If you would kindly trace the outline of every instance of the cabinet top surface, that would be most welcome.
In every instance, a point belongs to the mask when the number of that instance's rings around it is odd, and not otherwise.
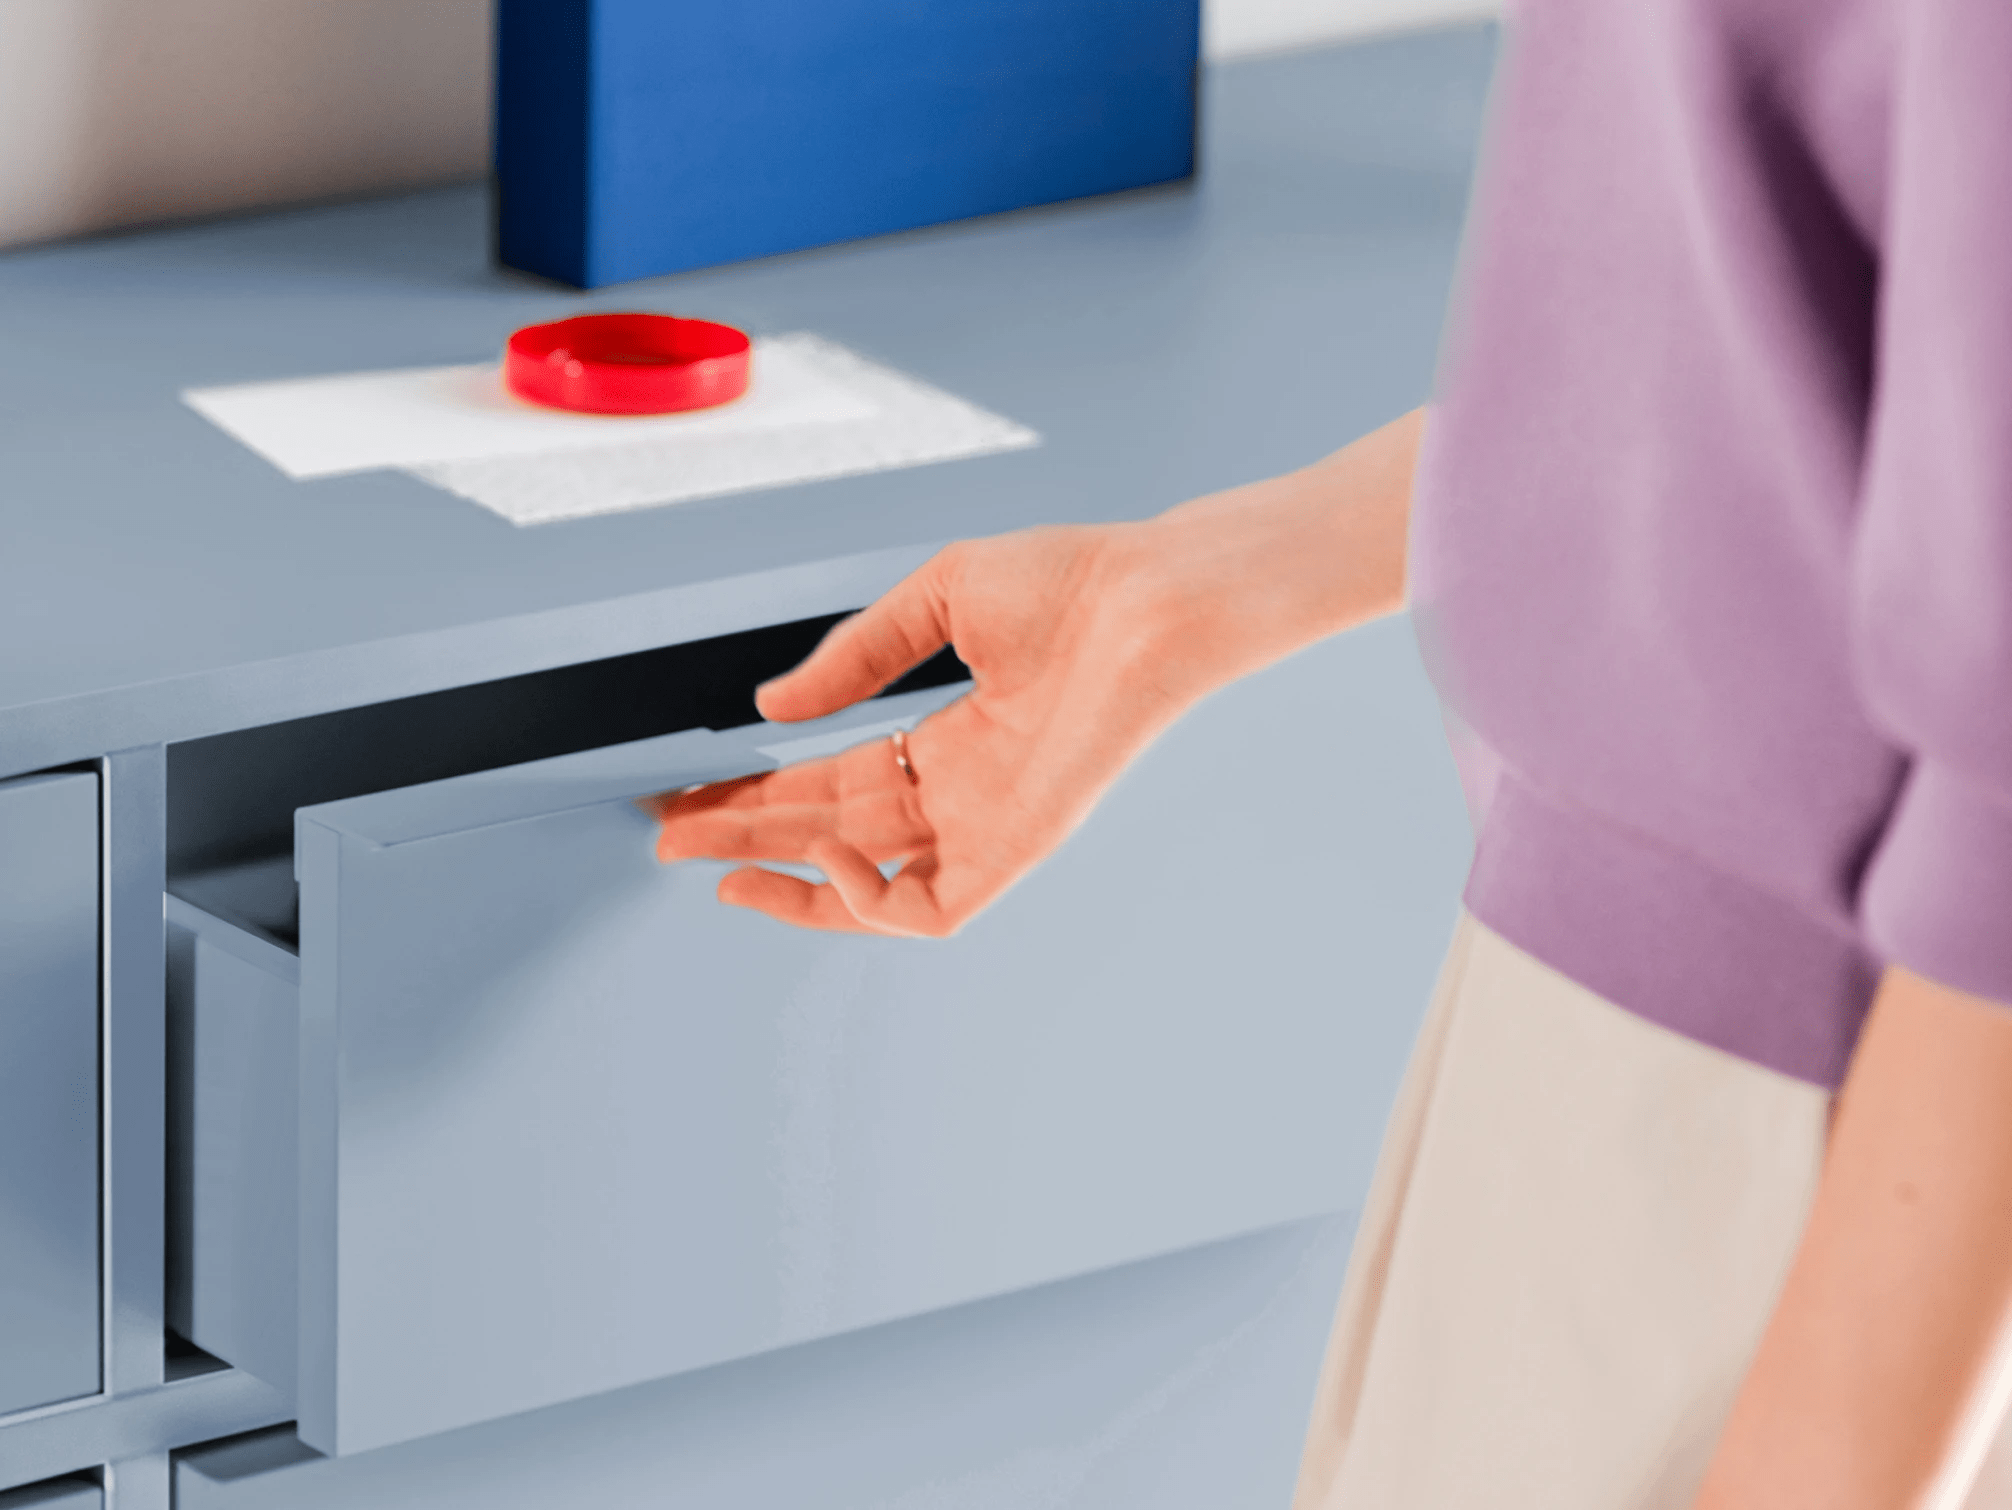
[[[1476,27],[1217,67],[1205,77],[1202,172],[1194,184],[1085,201],[581,294],[492,267],[486,193],[475,186],[0,254],[0,616],[0,774],[858,605],[944,540],[1040,522],[1138,518],[1192,495],[1303,464],[1426,397],[1494,39]],[[610,306],[672,309],[766,331],[813,330],[1037,429],[1045,443],[1031,451],[525,528],[395,470],[295,483],[181,403],[182,389],[321,373],[489,360],[515,326]]]

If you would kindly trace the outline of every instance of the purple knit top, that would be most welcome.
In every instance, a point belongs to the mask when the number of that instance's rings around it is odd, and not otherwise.
[[[1825,1087],[1839,1083],[1881,968],[1890,961],[1962,990],[2012,1003],[2012,0],[1513,0],[1491,126],[1414,514],[1412,603],[1421,644],[1454,724],[1481,823],[1467,906],[1513,943],[1623,1007],[1700,1041]]]

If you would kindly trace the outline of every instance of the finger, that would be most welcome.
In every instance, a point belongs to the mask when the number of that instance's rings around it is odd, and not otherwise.
[[[756,775],[669,792],[642,801],[648,811],[662,822],[672,822],[714,811],[753,811],[773,807],[835,804],[845,793],[846,770],[838,763],[848,751],[840,755],[802,762]]]
[[[661,802],[655,848],[659,861],[699,859],[806,861],[808,847],[821,836],[838,836],[857,846],[875,864],[908,859],[927,847],[932,833],[913,786],[894,765],[885,740],[821,761],[822,773],[803,767],[806,801],[780,801],[791,785],[796,767],[723,795],[705,791],[677,794]]]
[[[662,824],[656,847],[657,858],[665,863],[695,859],[744,860],[801,860],[813,842],[834,830],[839,818],[829,806],[794,806],[753,812],[719,809],[675,818]]]
[[[781,922],[805,928],[854,933],[879,933],[858,921],[830,885],[816,885],[791,876],[750,866],[729,873],[720,883],[717,893],[720,902],[761,912]]]
[[[635,799],[636,806],[660,821],[707,810],[727,803],[760,800],[754,790],[773,772],[758,772],[747,776],[666,791]]]
[[[869,607],[834,626],[808,658],[795,669],[757,688],[756,705],[766,718],[784,722],[820,717],[873,695],[950,642],[947,588],[956,547],[945,548]]]
[[[937,868],[934,856],[926,853],[906,864],[888,881],[878,910],[870,920],[880,930],[912,937],[947,938],[956,933],[969,913],[960,916],[958,909],[946,907],[936,885]]]
[[[637,805],[663,823],[722,808],[745,809],[796,804],[830,804],[883,788],[904,789],[913,787],[892,757],[893,744],[883,735],[870,735],[833,755],[795,762],[779,768],[637,799]]]
[[[918,914],[912,900],[917,881],[900,887],[907,905],[891,906],[900,879],[889,883],[860,850],[836,838],[826,838],[811,846],[807,859],[823,872],[850,914],[874,932],[913,936],[932,933],[931,918]]]

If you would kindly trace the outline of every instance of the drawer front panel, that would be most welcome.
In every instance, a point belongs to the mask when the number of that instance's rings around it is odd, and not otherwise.
[[[24,778],[0,784],[0,1414],[96,1392],[100,1378],[99,1209],[99,824],[97,776],[85,773]]]
[[[758,768],[774,728],[675,737],[301,812],[299,1433],[322,1452],[349,1453],[1332,1210],[1356,1200],[1392,1079],[1451,921],[1467,837],[1456,785],[1408,645],[1384,639],[1321,647],[1211,701],[1146,755],[1067,848],[956,939],[939,943],[801,933],[714,902],[720,866],[655,864],[634,761],[661,787]]]

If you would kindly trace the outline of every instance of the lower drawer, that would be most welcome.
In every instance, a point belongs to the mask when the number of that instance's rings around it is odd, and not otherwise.
[[[941,690],[853,711],[821,726],[697,731],[300,810],[298,950],[246,923],[261,906],[170,904],[188,966],[177,994],[187,1151],[177,1323],[197,1344],[294,1393],[301,1439],[327,1454],[350,1453],[1333,1210],[1356,1197],[1397,1062],[1448,927],[1466,840],[1459,796],[1407,651],[1381,685],[1341,695],[1332,678],[1363,647],[1322,647],[1214,700],[1153,748],[1063,852],[953,941],[930,942],[801,933],[714,902],[717,865],[657,866],[637,794],[761,768],[804,737],[852,732],[944,702]],[[1409,847],[1399,855],[1360,840],[1381,829]]]
[[[1352,1224],[1343,1216],[1301,1223],[1013,1295],[366,1453],[326,1458],[304,1447],[287,1425],[176,1453],[173,1510],[762,1510],[800,1506],[822,1510],[1235,1510],[1289,1502],[1309,1384],[1317,1365]]]

